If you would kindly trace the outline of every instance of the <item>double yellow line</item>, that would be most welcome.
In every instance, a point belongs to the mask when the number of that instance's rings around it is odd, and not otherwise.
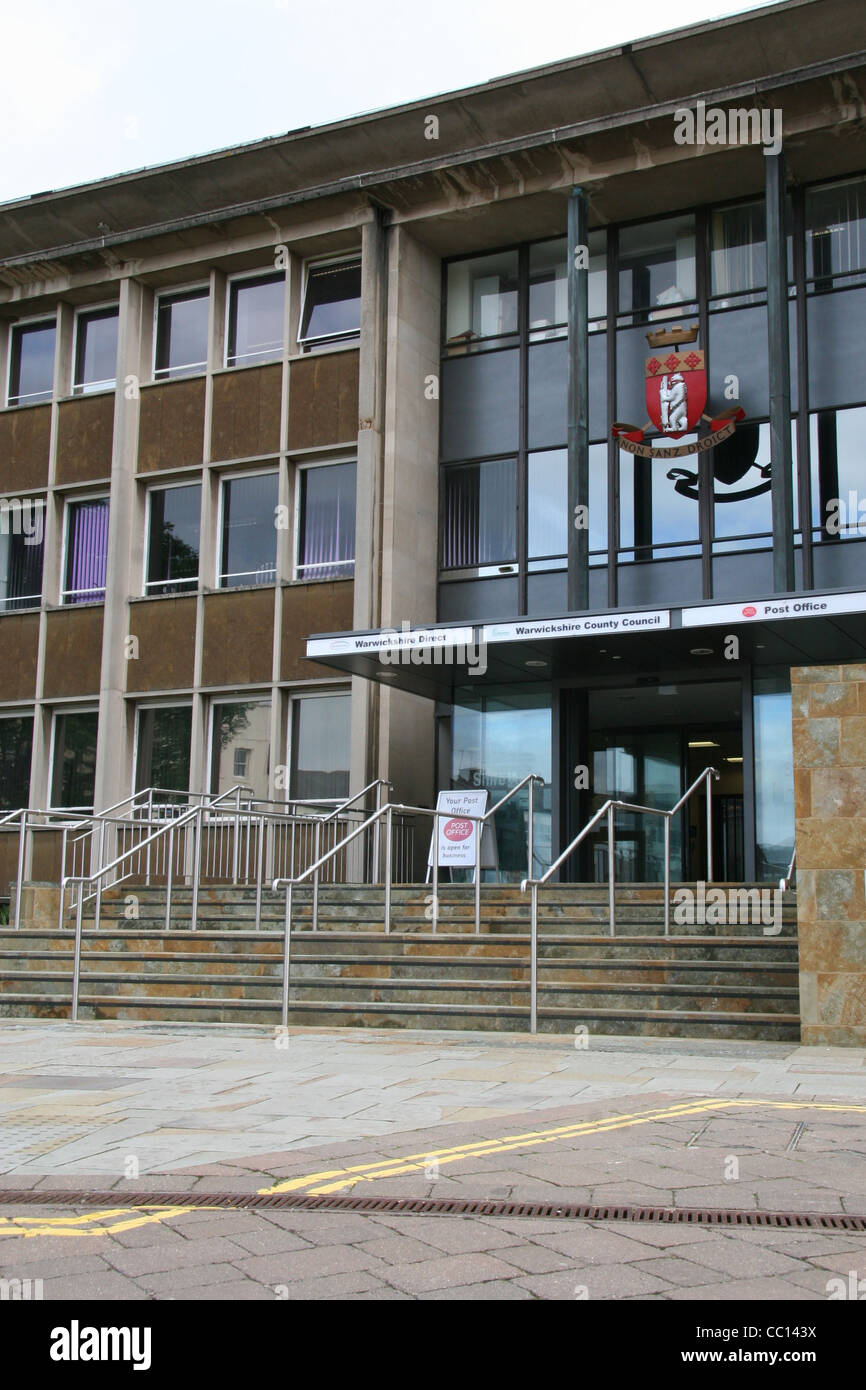
[[[376,1181],[432,1169],[431,1179],[442,1167],[472,1159],[493,1157],[512,1151],[674,1119],[740,1108],[866,1114],[866,1105],[785,1100],[707,1098],[676,1103],[666,1107],[511,1134],[343,1168],[331,1168],[286,1180],[259,1190],[262,1195],[293,1192],[319,1196],[348,1191],[359,1183]],[[76,1217],[0,1217],[0,1235],[37,1236],[93,1236],[112,1234],[202,1210],[225,1210],[219,1207],[147,1206],[136,1208],[116,1208]]]

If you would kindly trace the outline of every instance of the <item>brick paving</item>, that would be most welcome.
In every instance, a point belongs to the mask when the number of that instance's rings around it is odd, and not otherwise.
[[[0,1205],[0,1278],[41,1279],[45,1300],[623,1300],[827,1300],[837,1279],[866,1282],[866,1234],[833,1231],[520,1218],[260,1209],[190,1210],[164,1214],[123,1208],[125,1190],[247,1192],[294,1183],[305,1192],[324,1182],[356,1195],[455,1197],[866,1213],[866,1054],[855,1050],[681,1040],[603,1039],[582,1053],[568,1039],[298,1030],[284,1052],[261,1030],[87,1024],[78,1028],[29,1022],[0,1024],[0,1186],[111,1190],[115,1216],[91,1207]]]

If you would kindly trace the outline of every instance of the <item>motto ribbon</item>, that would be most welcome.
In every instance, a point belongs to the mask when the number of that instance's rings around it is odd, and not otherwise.
[[[710,425],[711,433],[704,438],[688,444],[666,447],[655,447],[642,443],[649,423],[642,428],[625,422],[613,422],[612,434],[622,448],[628,452],[642,457],[662,459],[673,459],[708,451],[733,434],[737,424],[745,418],[745,411],[740,407],[733,407],[712,418],[705,414],[700,417]]]

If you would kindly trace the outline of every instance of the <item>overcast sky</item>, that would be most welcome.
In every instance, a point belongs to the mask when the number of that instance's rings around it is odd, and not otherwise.
[[[2,28],[4,118],[0,125],[0,199],[5,200],[87,181],[409,101],[699,21],[759,7],[744,0],[694,0],[687,6],[654,5],[638,0],[434,0],[332,0],[318,4],[293,0],[116,0],[30,0],[14,6],[5,0]]]

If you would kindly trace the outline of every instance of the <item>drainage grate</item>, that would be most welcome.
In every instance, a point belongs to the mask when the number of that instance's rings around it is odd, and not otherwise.
[[[0,1205],[83,1207],[94,1206],[145,1208],[182,1206],[227,1209],[316,1210],[334,1212],[520,1217],[574,1220],[602,1220],[725,1226],[830,1230],[866,1232],[866,1215],[808,1212],[777,1212],[733,1209],[681,1208],[624,1205],[597,1206],[584,1204],[449,1198],[445,1199],[373,1196],[313,1196],[290,1193],[268,1193],[93,1190],[46,1189],[32,1190],[0,1189]]]

